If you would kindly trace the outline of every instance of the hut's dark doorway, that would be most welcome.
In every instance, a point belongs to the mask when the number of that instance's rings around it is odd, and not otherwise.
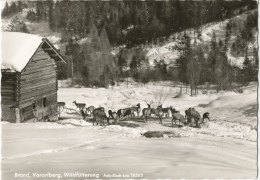
[[[41,120],[43,117],[43,100],[41,99],[39,99],[36,101],[37,105],[37,110],[38,120]]]

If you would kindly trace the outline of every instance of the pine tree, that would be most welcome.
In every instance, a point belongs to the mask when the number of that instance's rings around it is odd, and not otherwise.
[[[56,31],[57,30],[61,28],[60,23],[62,18],[62,14],[60,8],[60,2],[56,2],[54,11],[54,15],[52,15],[56,18],[53,18],[53,27]]]
[[[123,55],[123,49],[120,49],[118,57],[118,63],[117,63],[119,70],[120,75],[124,74],[123,73],[123,69],[127,66],[127,63],[125,57]]]
[[[16,16],[11,20],[10,24],[8,24],[7,29],[6,27],[5,31],[12,32],[20,32],[29,33],[28,27],[27,27],[25,23]]]
[[[83,78],[83,85],[86,87],[90,86],[89,85],[89,68],[87,66],[83,66],[82,69],[81,73]]]
[[[101,82],[104,87],[107,88],[109,84],[109,80],[112,76],[112,73],[110,68],[107,63],[106,65],[105,63],[104,69],[103,67],[103,72],[101,76],[101,80],[103,80]]]
[[[8,1],[6,1],[4,9],[3,8],[1,15],[3,16],[1,17],[6,17],[9,13],[10,10],[9,5],[7,2]]]
[[[254,80],[254,73],[255,75],[252,63],[249,59],[248,56],[247,51],[246,49],[245,58],[243,64],[243,70],[242,68],[244,82],[249,82]]]
[[[49,24],[50,29],[54,30],[54,13],[53,15],[54,4],[53,0],[49,0],[47,1],[49,10],[48,10]]]
[[[20,1],[18,1],[17,7],[19,12],[22,11],[24,7],[22,6],[24,6],[22,2]]]
[[[179,71],[179,77],[180,81],[184,83],[188,83],[187,70],[187,65],[189,61],[192,57],[192,53],[191,40],[189,36],[185,33],[181,38],[181,39],[177,44],[175,48],[179,53],[180,54],[178,59],[176,59],[176,65]]]
[[[9,9],[9,14],[13,14],[17,12],[18,12],[17,6],[15,2],[12,2]]]

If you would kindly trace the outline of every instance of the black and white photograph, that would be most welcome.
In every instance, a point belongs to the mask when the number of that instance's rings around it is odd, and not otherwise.
[[[95,1],[57,0],[32,1],[28,0],[0,0],[1,16],[1,138],[1,180],[53,180],[114,179],[258,179],[258,174],[258,42],[258,0],[99,0]]]

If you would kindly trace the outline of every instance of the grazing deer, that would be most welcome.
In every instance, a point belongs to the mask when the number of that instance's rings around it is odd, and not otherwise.
[[[86,114],[89,114],[91,116],[92,113],[95,108],[94,106],[88,106],[90,107],[86,108]]]
[[[86,105],[85,103],[77,103],[76,100],[73,102],[77,107],[77,108],[82,109],[83,109],[87,106]]]
[[[158,117],[158,108],[151,108],[150,110],[151,114],[155,115],[155,117]]]
[[[207,112],[203,114],[203,121],[204,123],[204,119],[208,119],[210,122],[210,117],[208,116],[210,116],[208,112]]]
[[[108,112],[109,118],[112,117],[110,118],[114,119],[112,110],[109,110]]]
[[[121,112],[121,118],[123,115],[123,117],[127,116],[131,116],[131,120],[132,118],[132,113],[131,108],[123,108],[125,109],[120,109],[120,113],[118,112],[119,115]],[[127,112],[127,115],[124,114]]]
[[[173,120],[175,123],[176,124],[177,119],[179,122],[179,126],[181,121],[184,126],[185,122],[185,118],[182,114],[181,115],[179,111],[176,111],[173,107],[172,112],[172,128],[173,126]]]
[[[201,115],[200,115],[198,111],[197,111],[193,108],[189,108],[189,109],[185,111],[185,113],[187,117],[188,123],[187,121],[188,125],[190,123],[191,125],[191,119],[194,119],[195,122],[197,127],[199,127],[199,125],[202,121]]]
[[[129,108],[127,109],[126,110],[123,115],[123,117],[126,117],[127,116],[128,120],[130,115],[132,120],[132,113],[131,108]]]
[[[122,114],[122,109],[119,109],[116,114],[117,114],[117,117],[120,118],[121,118]]]
[[[131,107],[131,112],[135,118],[134,112],[137,112],[138,115],[138,117],[141,111],[140,103],[139,103],[135,106]]]

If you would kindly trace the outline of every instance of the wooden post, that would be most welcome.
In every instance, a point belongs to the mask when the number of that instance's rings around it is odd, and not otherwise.
[[[20,123],[21,121],[20,113],[20,109],[19,108],[15,108],[15,111],[16,123]]]

